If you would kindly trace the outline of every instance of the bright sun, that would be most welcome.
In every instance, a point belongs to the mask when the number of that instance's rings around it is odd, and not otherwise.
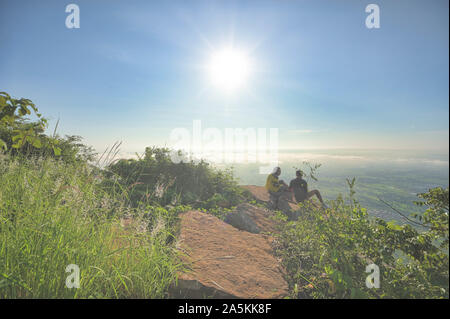
[[[250,70],[250,66],[248,58],[245,53],[239,51],[234,49],[225,49],[215,53],[212,55],[209,67],[213,84],[217,87],[226,91],[233,91],[236,89],[240,88],[246,84]]]

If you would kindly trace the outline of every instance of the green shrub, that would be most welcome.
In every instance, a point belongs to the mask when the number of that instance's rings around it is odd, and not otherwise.
[[[170,156],[171,151],[166,148],[147,147],[144,158],[138,159],[122,159],[110,165],[107,169],[107,180],[104,185],[110,189],[114,186],[116,179],[123,189],[129,190],[131,203],[136,206],[143,202],[161,205],[175,204],[190,205],[197,208],[232,207],[244,199],[244,190],[237,185],[231,170],[216,170],[206,161],[173,163]]]
[[[424,205],[430,206],[423,218],[423,230],[419,231],[407,224],[402,226],[379,219],[370,219],[365,209],[352,199],[347,203],[340,197],[331,203],[331,207],[325,211],[305,202],[301,207],[302,213],[297,221],[282,224],[275,253],[280,256],[287,271],[287,277],[293,297],[304,298],[449,298],[448,218],[448,188],[446,189],[433,189],[419,196],[425,199]],[[367,288],[365,283],[367,275],[366,266],[373,263],[380,268],[380,288]]]

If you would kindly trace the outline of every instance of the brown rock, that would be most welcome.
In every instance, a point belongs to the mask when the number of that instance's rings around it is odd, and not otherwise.
[[[257,202],[267,203],[270,199],[268,191],[265,188],[265,187],[253,185],[243,185],[241,187],[249,191]]]
[[[234,211],[229,213],[225,218],[225,222],[233,226],[238,229],[254,233],[267,232],[274,232],[276,229],[276,221],[272,217],[274,213],[267,209],[259,207],[254,206],[247,203],[244,203],[237,206]]]
[[[280,198],[278,202],[278,207],[275,208],[282,211],[288,215],[289,219],[297,219],[299,212],[299,207],[293,199],[293,195],[288,192]],[[270,196],[267,190],[263,186],[249,185],[240,186],[249,191],[257,202],[265,204],[269,204],[270,200]],[[268,206],[271,207],[271,205]]]
[[[202,298],[206,297],[219,298],[282,298],[288,294],[288,286],[283,277],[283,271],[278,261],[272,254],[272,250],[268,238],[262,235],[241,231],[211,215],[196,211],[190,211],[180,215],[181,222],[178,246],[183,253],[182,260],[190,266],[191,271],[184,272],[179,275],[178,285],[172,288],[171,292],[174,297],[189,298]]]

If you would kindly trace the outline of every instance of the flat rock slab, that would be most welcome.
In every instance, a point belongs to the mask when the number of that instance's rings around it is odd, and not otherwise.
[[[178,247],[182,252],[182,261],[190,266],[191,271],[184,272],[179,275],[178,285],[171,290],[173,296],[180,298],[281,298],[288,294],[288,286],[283,277],[283,270],[279,262],[272,254],[272,249],[266,236],[238,230],[232,226],[211,215],[197,211],[188,211],[180,215],[181,222]]]

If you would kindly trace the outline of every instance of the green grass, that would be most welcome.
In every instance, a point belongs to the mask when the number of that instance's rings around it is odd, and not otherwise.
[[[171,226],[164,222],[164,218],[143,218],[148,212],[136,210],[130,211],[125,195],[113,196],[103,191],[99,185],[101,180],[87,164],[68,164],[49,159],[23,160],[3,156],[0,160],[0,298],[166,298],[168,286],[175,280],[175,275],[178,268],[173,247],[168,241],[171,236]],[[66,288],[66,278],[71,274],[64,271],[69,264],[77,264],[80,269],[80,288]],[[132,225],[126,228],[120,226],[120,217],[131,213],[135,216]]]

